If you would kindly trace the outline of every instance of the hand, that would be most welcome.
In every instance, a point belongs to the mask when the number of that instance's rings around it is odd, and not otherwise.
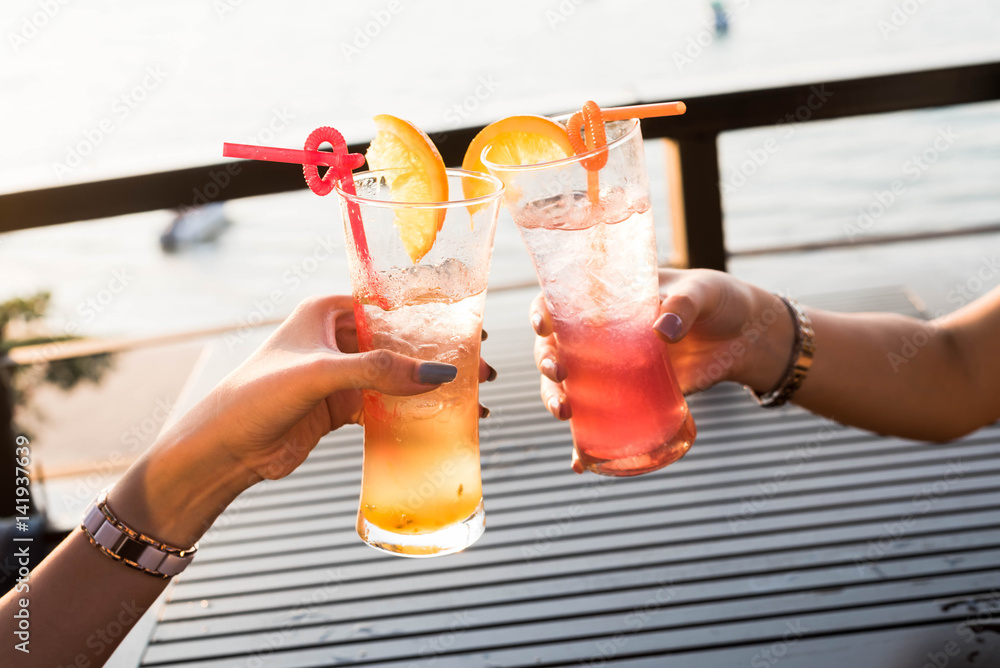
[[[179,545],[191,544],[237,495],[260,480],[283,478],[301,464],[322,436],[344,425],[362,420],[362,389],[371,389],[391,395],[404,396],[426,393],[455,378],[457,369],[449,364],[426,362],[385,350],[358,353],[353,303],[349,296],[312,298],[302,302],[268,340],[200,402],[159,437],[154,445],[113,490],[114,504],[140,528],[157,528],[159,539]],[[495,378],[495,372],[480,359],[479,381]]]
[[[749,385],[759,392],[769,391],[781,378],[794,338],[793,324],[785,306],[778,297],[721,272],[706,270],[678,270],[664,269],[660,271],[661,315],[653,325],[659,336],[670,345],[670,358],[680,386],[685,394],[702,391],[721,381],[730,380]],[[562,384],[568,373],[559,360],[557,340],[543,297],[539,294],[531,305],[531,323],[538,335],[534,348],[536,365],[541,373],[541,398],[548,410],[560,420],[568,420],[573,413]],[[578,457],[574,450],[574,470],[578,469]]]
[[[356,327],[351,296],[334,296],[305,300],[250,358],[228,376],[186,420],[190,424],[192,419],[213,432],[216,438],[242,465],[262,478],[279,479],[295,469],[323,436],[345,424],[362,422],[362,389],[372,389],[389,395],[404,396],[424,393],[454,379],[457,371],[453,365],[422,361],[385,350],[358,353]],[[480,360],[480,382],[487,379],[492,369]]]

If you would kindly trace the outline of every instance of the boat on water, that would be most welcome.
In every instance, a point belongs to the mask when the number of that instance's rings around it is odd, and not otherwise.
[[[226,217],[223,210],[224,204],[220,202],[214,202],[204,205],[179,211],[164,233],[160,237],[160,245],[164,252],[175,252],[186,246],[213,242],[232,224]]]

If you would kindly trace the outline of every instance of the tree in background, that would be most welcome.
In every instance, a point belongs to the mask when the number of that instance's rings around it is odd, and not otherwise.
[[[44,383],[53,384],[67,392],[83,380],[98,384],[112,364],[112,355],[104,354],[50,361],[24,366],[14,366],[6,355],[14,348],[34,345],[49,344],[78,339],[73,336],[53,336],[34,334],[18,339],[10,339],[12,325],[21,325],[23,330],[32,331],[29,323],[43,319],[48,309],[51,296],[49,292],[39,292],[27,298],[16,298],[0,303],[0,462],[10,462],[13,471],[16,435],[26,433],[16,423],[16,411],[28,409],[33,391]],[[14,479],[12,475],[0,475],[0,518],[13,516],[16,499],[14,492]]]

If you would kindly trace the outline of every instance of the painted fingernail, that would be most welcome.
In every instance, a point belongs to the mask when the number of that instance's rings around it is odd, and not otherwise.
[[[492,365],[487,364],[489,371],[487,378],[487,382],[491,382],[497,379],[498,373],[496,369],[491,366]]]
[[[425,384],[440,384],[452,381],[457,377],[457,367],[451,364],[435,362],[422,362],[417,366],[415,379],[418,383]]]
[[[482,331],[481,329],[481,340],[484,341],[488,339],[488,334],[487,332],[484,328]]]
[[[558,382],[562,380],[558,377],[559,371],[559,367],[551,358],[545,358],[540,362],[541,371],[551,379],[555,380]]]
[[[658,318],[654,325],[654,329],[660,333],[666,338],[671,341],[675,341],[681,331],[683,324],[680,317],[672,313],[665,313]]]
[[[546,405],[548,409],[554,416],[558,417],[560,413],[560,403],[558,399],[553,397],[548,400]]]
[[[489,408],[479,403],[479,412],[480,418],[488,418],[491,413]]]
[[[536,333],[540,333],[541,328],[543,319],[541,313],[533,313],[530,319],[532,326]]]
[[[560,420],[566,420],[570,418],[571,414],[568,404],[555,397],[549,399],[547,406],[552,413]]]

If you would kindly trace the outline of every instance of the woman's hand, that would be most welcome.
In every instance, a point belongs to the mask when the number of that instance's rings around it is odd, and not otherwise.
[[[662,269],[660,273],[661,315],[652,326],[669,347],[671,361],[682,391],[687,394],[704,390],[721,381],[730,380],[749,385],[759,392],[766,392],[778,383],[787,363],[794,339],[793,323],[787,309],[778,297],[721,272],[706,270],[678,270]],[[562,384],[568,373],[559,358],[557,338],[543,298],[539,294],[531,306],[531,322],[538,336],[535,342],[535,362],[541,373],[541,397],[548,410],[557,418],[565,420],[572,416],[572,409]]]
[[[268,340],[189,412],[161,434],[156,443],[135,466],[144,473],[123,479],[112,492],[112,507],[127,508],[136,527],[159,527],[159,539],[184,545],[192,543],[237,495],[260,480],[283,478],[300,465],[323,436],[345,424],[361,422],[363,388],[399,396],[422,394],[456,378],[456,368],[449,364],[426,362],[385,350],[358,353],[352,297],[336,296],[308,299],[300,304]],[[496,376],[492,369],[480,360],[480,382]]]
[[[262,478],[277,479],[287,475],[303,461],[322,436],[346,424],[360,422],[362,414],[362,389],[373,389],[391,395],[406,396],[427,392],[455,378],[455,366],[423,361],[385,350],[358,353],[355,320],[351,296],[332,296],[305,300],[250,358],[227,377],[185,420],[184,428],[210,429],[214,440],[222,445],[245,467]]]

